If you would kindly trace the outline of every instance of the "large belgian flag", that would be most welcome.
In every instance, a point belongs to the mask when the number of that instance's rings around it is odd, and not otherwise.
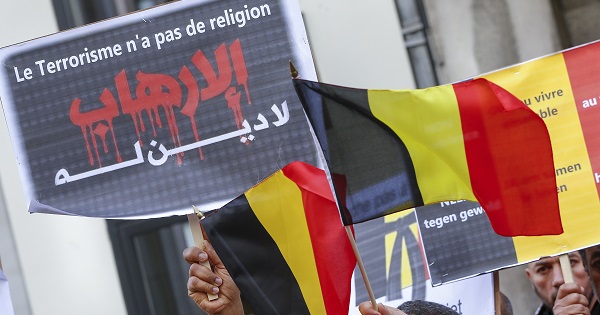
[[[355,89],[296,79],[294,84],[326,157],[331,172],[346,175],[346,189],[335,188],[338,195],[344,192],[346,208],[342,213],[345,225],[364,221],[390,213],[427,204],[452,200],[476,200],[483,206],[496,233],[506,236],[558,234],[562,233],[551,143],[544,121],[521,101],[500,87],[482,79],[418,90],[377,90]]]
[[[208,215],[203,221],[203,225],[212,244],[242,292],[242,296],[248,301],[256,314],[348,314],[352,273],[357,262],[324,171],[301,162],[293,162],[220,209]]]

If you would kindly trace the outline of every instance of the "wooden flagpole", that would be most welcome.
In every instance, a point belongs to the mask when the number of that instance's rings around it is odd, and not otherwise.
[[[187,214],[188,220],[191,230],[194,241],[195,246],[203,250],[203,243],[204,239],[200,220],[203,216],[201,212],[194,206],[192,206],[195,213]],[[208,299],[210,301],[217,299],[219,295],[211,293],[207,293]],[[208,260],[201,264],[202,265],[211,270],[212,269]]]
[[[494,297],[495,313],[499,315],[505,315],[501,313],[501,309],[502,299],[499,287],[500,287],[499,278],[499,272],[494,270],[493,275],[493,279]]]
[[[378,306],[376,301],[365,269],[355,241],[354,236],[349,226],[345,226],[346,231],[352,247],[360,271],[369,296],[374,309],[378,312]],[[299,78],[299,73],[290,60],[289,62],[290,70],[290,74],[293,79]]]
[[[355,241],[354,236],[349,226],[345,226],[346,231],[353,249],[357,262],[360,271],[369,296],[374,309],[378,312],[378,306],[376,301],[365,269]]]
[[[559,259],[563,276],[564,282],[567,283],[573,283],[574,279],[570,261],[568,254],[563,254],[559,256]]]

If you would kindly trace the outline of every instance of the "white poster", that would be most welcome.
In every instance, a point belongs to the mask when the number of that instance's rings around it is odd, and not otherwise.
[[[431,277],[428,271],[423,248],[422,238],[418,230],[416,217],[413,211],[402,211],[391,215],[354,225],[355,236],[360,254],[376,300],[385,305],[396,307],[406,301],[413,300],[423,300],[435,302],[449,307],[464,315],[491,315],[495,314],[493,274],[485,274],[433,287]],[[370,300],[362,277],[357,267],[354,273],[352,292],[350,304],[350,314],[359,315],[357,305]]]
[[[14,313],[12,302],[10,295],[10,293],[8,281],[1,268],[0,270],[0,314],[5,315],[13,315]]]
[[[494,315],[495,313],[493,274],[486,274],[479,276],[434,287],[432,287],[430,280],[426,281],[425,300],[441,304],[446,306],[454,310],[459,314],[464,315]],[[396,307],[407,301],[412,300],[411,293],[412,287],[407,287],[402,290],[404,299],[388,300],[384,297],[377,299],[377,302],[392,307]],[[355,301],[351,301],[350,315],[360,315],[358,308],[354,306]],[[365,301],[359,301],[358,304]],[[356,297],[353,293],[352,297]]]

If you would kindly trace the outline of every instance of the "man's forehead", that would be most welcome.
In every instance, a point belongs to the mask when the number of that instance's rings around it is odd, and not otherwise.
[[[531,263],[527,264],[531,267],[539,265],[544,265],[558,263],[559,261],[560,260],[556,257],[545,257]]]
[[[528,266],[531,267],[538,265],[545,265],[550,264],[559,263],[559,258],[557,257],[544,257],[536,261],[532,262],[529,263]],[[579,253],[575,251],[575,252],[568,253],[569,258],[571,259],[576,258],[580,258],[581,257]],[[600,245],[598,245],[595,250],[599,252],[600,255]],[[593,248],[591,248],[587,250],[591,250]]]

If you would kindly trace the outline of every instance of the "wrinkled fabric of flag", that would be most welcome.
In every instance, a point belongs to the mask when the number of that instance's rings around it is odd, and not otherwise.
[[[444,201],[459,200],[477,201],[482,205],[496,233],[505,236],[532,235],[553,235],[562,233],[551,143],[546,126],[542,119],[521,101],[502,88],[484,79],[477,79],[449,85],[417,90],[370,90],[344,87],[297,79],[293,79],[294,85],[321,146],[330,172],[345,176],[346,187],[335,186],[335,191],[340,200],[344,224],[349,225],[415,207]]]
[[[292,162],[223,207],[208,214],[202,223],[211,243],[239,287],[242,295],[256,314],[348,314],[351,288],[351,280],[356,261],[346,230],[341,220],[326,174],[323,170],[302,162]]]

